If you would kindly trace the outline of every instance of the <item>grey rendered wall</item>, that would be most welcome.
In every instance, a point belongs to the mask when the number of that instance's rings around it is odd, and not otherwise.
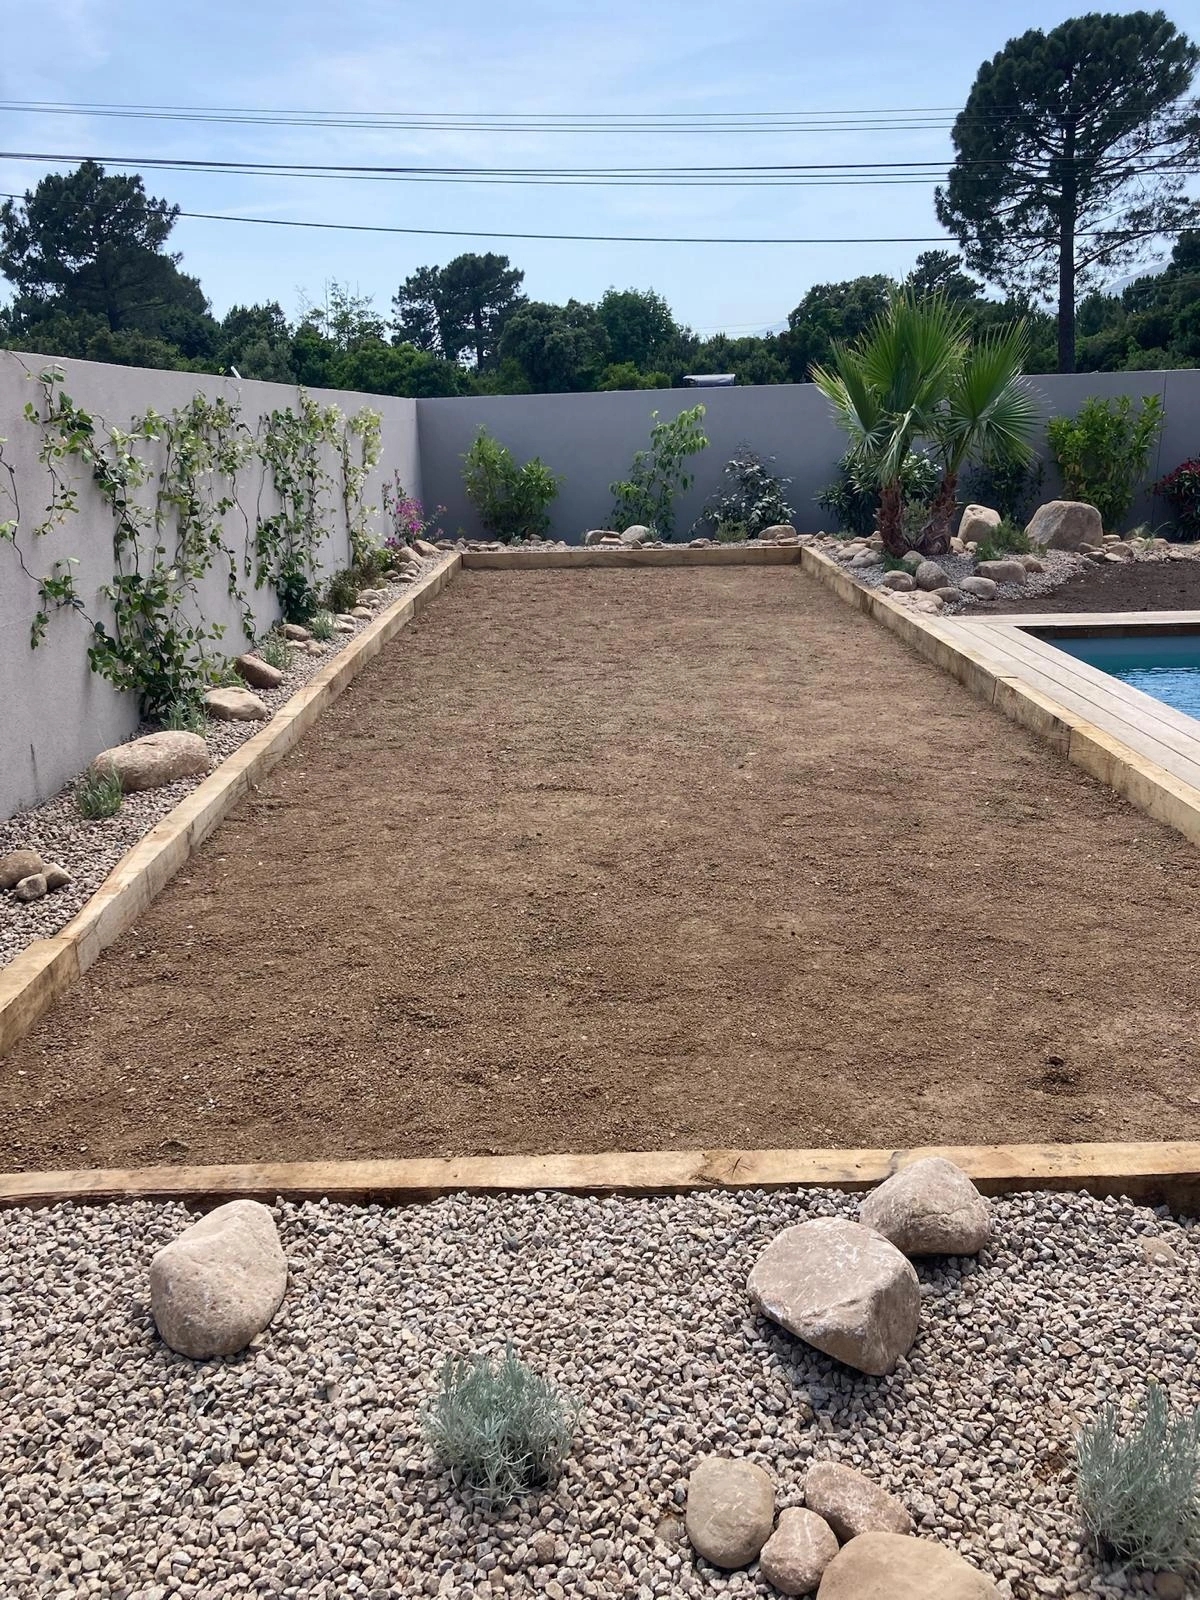
[[[81,616],[67,612],[52,615],[46,639],[36,651],[29,647],[30,624],[37,607],[37,587],[23,575],[13,546],[0,540],[0,818],[47,798],[73,778],[97,752],[133,734],[139,720],[136,702],[91,672],[87,659],[88,625]],[[78,513],[67,517],[66,525],[36,540],[31,530],[44,516],[49,494],[48,472],[36,458],[42,432],[23,417],[26,402],[39,399],[39,388],[30,379],[50,363],[43,357],[0,352],[0,429],[5,460],[13,469],[20,505],[18,537],[27,562],[39,578],[58,560],[75,559],[74,581],[90,614],[111,623],[111,609],[99,592],[113,574],[113,516],[75,459],[63,466],[64,475],[78,490]],[[60,360],[65,392],[90,414],[123,428],[152,406],[163,414],[187,403],[199,391],[239,402],[244,420],[253,428],[261,414],[296,404],[297,391],[290,386]],[[367,404],[382,414],[382,459],[366,486],[368,503],[379,505],[382,479],[396,470],[407,488],[421,492],[414,400],[313,391],[313,398],[351,415]],[[226,569],[211,569],[200,586],[198,610],[209,623],[223,623],[227,629],[221,648],[232,654],[245,647],[240,612],[227,591]],[[237,497],[251,519],[277,510],[277,499],[255,463],[240,476]],[[330,534],[319,555],[324,571],[347,565],[348,537],[340,498],[329,517]],[[278,620],[278,604],[271,589],[258,590],[242,575],[261,632]],[[240,553],[245,545],[247,527],[235,510],[225,520],[225,540]],[[0,523],[15,516],[7,473],[0,475]]]
[[[815,494],[834,477],[846,440],[831,418],[829,406],[812,384],[706,390],[626,391],[592,394],[420,400],[417,405],[423,479],[428,503],[446,505],[445,531],[477,537],[484,533],[462,490],[462,457],[481,424],[523,461],[537,454],[566,480],[552,511],[552,535],[575,543],[589,527],[607,527],[613,503],[608,484],[626,473],[635,450],[646,445],[654,409],[666,419],[702,400],[710,447],[692,461],[697,483],[678,505],[676,538],[686,531],[717,484],[724,461],[740,442],[776,459],[776,470],[793,480],[789,493],[801,531],[816,531],[833,523],[815,502]],[[1165,401],[1167,419],[1147,481],[1152,481],[1200,449],[1200,369],[1183,371],[1039,376],[1031,380],[1043,399],[1046,416],[1076,411],[1088,395],[1159,394]],[[1130,521],[1165,521],[1165,511],[1143,493],[1135,504]],[[1052,463],[1046,465],[1045,498],[1053,498],[1061,488]]]

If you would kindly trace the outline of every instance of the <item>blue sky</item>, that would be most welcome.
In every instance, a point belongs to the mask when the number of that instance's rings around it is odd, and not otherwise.
[[[1022,0],[983,5],[941,0],[910,6],[875,0],[851,6],[796,0],[612,0],[598,7],[529,0],[519,8],[468,0],[446,5],[257,0],[164,6],[156,0],[44,0],[36,7],[8,8],[1,80],[4,99],[368,112],[845,112],[882,107],[961,107],[980,62],[1029,26],[1051,27],[1072,12]],[[289,314],[333,277],[374,298],[385,311],[397,284],[418,265],[443,262],[463,249],[501,250],[526,271],[525,291],[541,300],[594,299],[610,286],[654,287],[697,331],[751,332],[778,325],[810,285],[872,271],[903,272],[923,245],[721,246],[492,241],[482,231],[852,236],[938,235],[930,184],[838,188],[666,189],[488,187],[159,172],[147,175],[147,187],[190,210],[481,231],[462,240],[330,233],[181,219],[172,238],[221,314],[231,303],[278,299]],[[4,112],[2,149],[143,159],[150,155],[241,160],[541,166],[950,160],[949,125],[883,132],[860,129],[799,134],[488,134],[243,127]],[[23,192],[48,167],[0,159],[0,190]]]

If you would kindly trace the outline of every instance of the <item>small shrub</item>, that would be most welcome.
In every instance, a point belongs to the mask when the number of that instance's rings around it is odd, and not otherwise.
[[[717,521],[715,527],[712,531],[714,536],[719,543],[734,543],[746,541],[750,536],[746,523],[722,518]],[[705,525],[702,518],[695,526],[695,530],[699,530]]]
[[[563,479],[555,474],[536,456],[519,468],[510,450],[491,437],[482,426],[464,458],[464,488],[484,527],[493,537],[506,542],[546,534],[550,525],[548,507],[557,495]]]
[[[551,1481],[570,1451],[578,1408],[515,1356],[512,1346],[506,1346],[504,1356],[494,1365],[486,1357],[469,1361],[448,1356],[442,1370],[438,1393],[422,1414],[423,1433],[430,1450],[457,1481],[475,1493],[489,1508],[504,1505],[525,1490]]]
[[[278,630],[273,630],[264,636],[256,648],[256,654],[265,662],[280,671],[287,671],[292,665],[294,654],[291,643]],[[313,618],[309,618],[308,625],[311,629]]]
[[[1031,553],[1033,545],[1021,526],[1007,518],[1003,518],[998,526],[977,542],[976,559],[980,561],[998,559],[1008,555]]]
[[[700,430],[706,407],[699,404],[666,421],[658,421],[658,411],[653,411],[649,450],[635,452],[628,479],[614,482],[609,486],[614,498],[611,526],[620,532],[633,525],[647,526],[668,541],[673,535],[675,499],[692,486],[695,476],[686,469],[686,460],[708,447],[708,437]]]
[[[1137,485],[1145,472],[1151,449],[1164,420],[1162,401],[1154,395],[1144,397],[1136,414],[1132,397],[1123,395],[1105,400],[1089,396],[1076,417],[1053,417],[1047,427],[1048,440],[1063,477],[1065,497],[1093,504],[1100,513],[1105,531],[1116,531],[1131,507]]]
[[[1123,1438],[1118,1432],[1118,1415],[1112,1407],[1102,1407],[1094,1423],[1082,1430],[1077,1442],[1077,1492],[1085,1524],[1098,1546],[1125,1561],[1156,1571],[1184,1571],[1200,1560],[1200,1406],[1189,1415],[1172,1416],[1165,1390],[1151,1382],[1140,1406],[1134,1430]]]
[[[352,572],[347,569],[333,575],[325,592],[323,608],[335,614],[349,612],[357,603],[359,590],[359,586]]]
[[[318,597],[301,559],[295,555],[286,559],[280,570],[276,585],[276,591],[284,621],[301,625],[305,624],[318,607]]]
[[[707,502],[692,531],[696,534],[715,528],[717,539],[723,541],[720,529],[723,524],[743,528],[738,538],[756,538],[769,526],[791,523],[794,513],[785,496],[785,490],[792,480],[780,478],[769,469],[775,458],[764,459],[746,445],[740,445],[724,466],[721,487]]]
[[[1200,540],[1200,456],[1187,460],[1153,485],[1152,493],[1164,499],[1169,507],[1176,537],[1182,540]]]
[[[421,502],[417,497],[407,494],[397,472],[391,481],[383,485],[383,509],[391,530],[385,540],[385,550],[394,551],[418,538],[424,538],[434,542],[443,537],[440,519],[446,515],[446,508],[440,504],[431,515],[427,515]]]
[[[162,726],[167,730],[203,733],[207,726],[207,718],[202,701],[196,696],[186,696],[175,700],[166,707],[161,718]]]
[[[380,546],[365,543],[359,550],[356,558],[350,571],[361,588],[371,588],[376,586],[383,578],[389,566],[389,553]]]
[[[876,515],[879,504],[879,495],[876,488],[861,483],[855,475],[851,454],[839,461],[839,478],[816,495],[817,503],[836,517],[841,531],[854,535],[871,535],[876,529]],[[926,506],[931,500],[939,485],[939,474],[936,464],[928,457],[912,451],[905,459],[900,474],[903,493],[906,501],[917,501]]]
[[[315,613],[308,625],[311,634],[314,639],[324,642],[328,641],[334,637],[333,616],[329,610],[323,609]]]
[[[75,798],[80,814],[87,820],[97,820],[115,815],[120,810],[123,799],[123,792],[120,780],[115,770],[110,766],[105,770],[88,769],[78,780],[75,790]]]

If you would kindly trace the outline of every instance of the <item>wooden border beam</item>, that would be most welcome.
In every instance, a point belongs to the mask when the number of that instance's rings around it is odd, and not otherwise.
[[[1200,1142],[923,1146],[900,1149],[697,1150],[303,1162],[0,1174],[0,1207],[37,1207],[68,1202],[97,1204],[142,1198],[206,1203],[238,1198],[407,1203],[452,1193],[498,1194],[555,1191],[579,1193],[645,1195],[715,1189],[826,1187],[853,1192],[866,1190],[918,1158],[938,1154],[955,1162],[988,1194],[1041,1190],[1074,1190],[1168,1204],[1184,1212],[1200,1206]]]

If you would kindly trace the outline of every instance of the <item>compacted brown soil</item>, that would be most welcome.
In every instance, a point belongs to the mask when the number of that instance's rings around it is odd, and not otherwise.
[[[1023,598],[979,606],[979,611],[1017,613],[1185,610],[1200,609],[1200,559],[1113,563],[1091,566],[1049,591]]]
[[[795,567],[464,574],[354,684],[318,726],[0,1068],[0,1162],[9,1167],[685,1147],[763,1147],[1193,1137],[1200,1131],[1200,853],[1052,754]]]

